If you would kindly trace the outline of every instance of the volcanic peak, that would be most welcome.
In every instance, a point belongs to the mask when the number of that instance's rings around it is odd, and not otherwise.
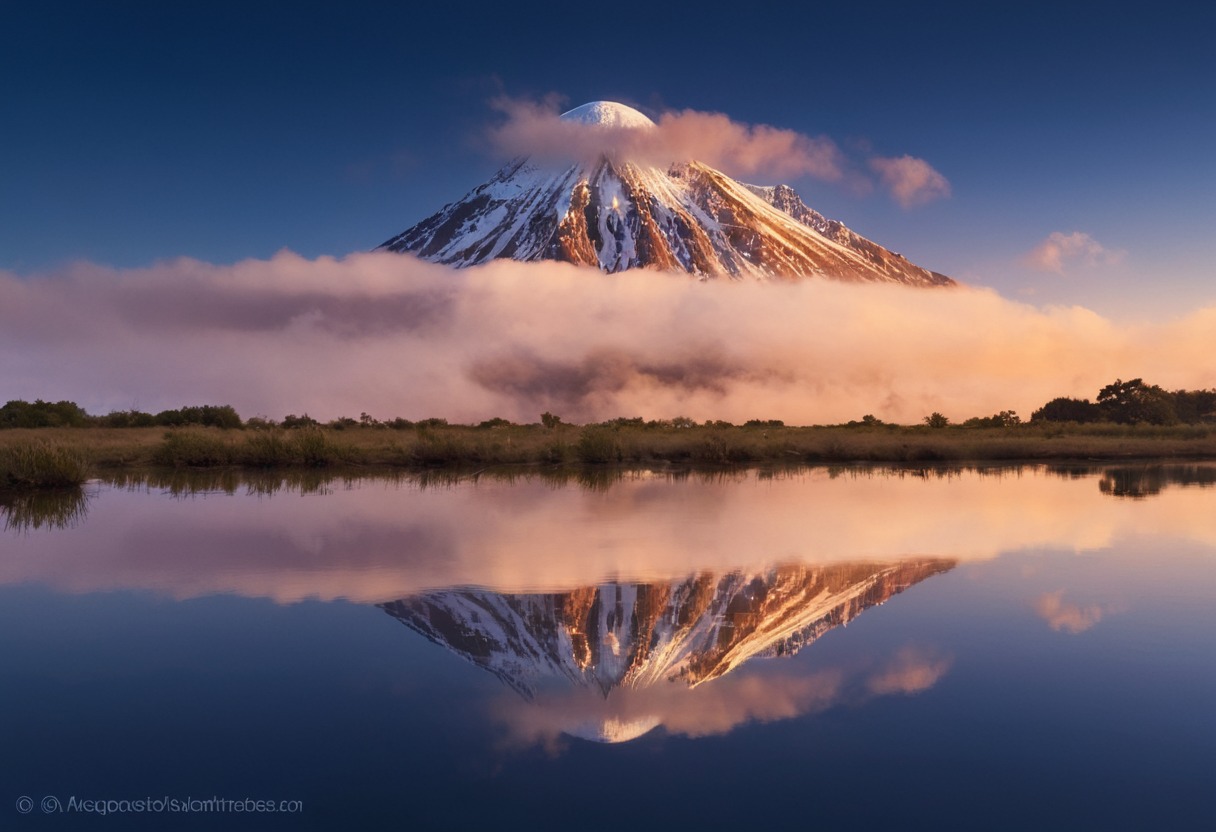
[[[604,127],[635,129],[656,127],[655,122],[639,111],[626,105],[610,101],[592,101],[561,114],[560,120]]]

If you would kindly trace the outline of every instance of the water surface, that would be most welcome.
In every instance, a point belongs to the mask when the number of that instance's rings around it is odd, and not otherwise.
[[[646,828],[794,826],[897,828],[1201,828],[1216,820],[1216,659],[1216,464],[1093,467],[863,468],[531,478],[245,481],[228,478],[90,485],[82,496],[0,505],[0,644],[4,828],[358,828],[378,824],[415,827]],[[120,818],[57,809],[85,800],[213,798],[292,802],[283,813],[124,812]]]

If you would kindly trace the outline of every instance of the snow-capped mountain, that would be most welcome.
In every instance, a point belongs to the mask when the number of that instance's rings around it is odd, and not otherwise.
[[[755,574],[732,572],[718,576],[706,573],[667,583],[607,583],[558,593],[504,594],[475,589],[437,591],[382,604],[384,610],[420,634],[494,674],[526,698],[531,698],[542,681],[555,680],[596,690],[606,696],[613,688],[642,688],[666,681],[695,686],[727,673],[754,657],[792,655],[829,631],[918,582],[953,568],[954,560],[925,558],[891,563],[870,563],[821,566],[790,565]]]
[[[554,260],[596,266],[610,273],[641,267],[687,272],[701,277],[784,278],[822,277],[857,282],[887,282],[921,286],[954,286],[954,280],[918,266],[810,209],[789,186],[761,187],[743,184],[704,164],[690,160],[663,168],[603,153],[587,162],[555,166],[518,158],[501,169],[491,180],[378,247],[383,250],[412,253],[426,260],[464,268],[502,257],[523,261]],[[598,130],[654,130],[655,124],[639,111],[613,102],[592,102],[563,114],[562,119]]]

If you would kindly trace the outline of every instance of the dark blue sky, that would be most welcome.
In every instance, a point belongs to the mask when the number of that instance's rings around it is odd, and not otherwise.
[[[1216,261],[1216,6],[1209,4],[1032,3],[700,4],[472,4],[69,3],[3,4],[5,46],[0,52],[0,269],[34,274],[76,259],[128,267],[183,255],[224,263],[289,249],[309,257],[369,249],[483,181],[501,163],[485,147],[484,134],[500,118],[487,104],[496,94],[536,98],[556,92],[572,106],[591,99],[619,99],[650,112],[689,108],[832,138],[847,152],[923,158],[950,181],[952,197],[906,211],[877,191],[865,195],[811,178],[791,182],[812,206],[928,267],[1038,303],[1075,301],[1113,314],[1149,308],[1179,311],[1212,299]],[[1068,258],[1063,274],[1030,270],[1021,259],[1054,232],[1086,234],[1102,251]]]

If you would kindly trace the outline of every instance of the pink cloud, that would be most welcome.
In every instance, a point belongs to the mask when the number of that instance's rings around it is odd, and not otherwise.
[[[869,165],[896,202],[906,209],[950,196],[951,188],[947,179],[924,160],[905,155],[900,157],[874,157],[870,159]]]
[[[541,102],[500,97],[491,104],[507,116],[507,121],[490,131],[490,142],[497,152],[514,156],[525,155],[543,159],[580,160],[604,154],[617,155],[659,166],[693,159],[736,176],[764,174],[781,178],[806,175],[834,182],[844,177],[844,156],[832,139],[764,125],[745,125],[720,114],[686,110],[662,114],[653,128],[604,127],[560,120],[556,98],[551,97]]]
[[[585,689],[573,689],[544,695],[530,703],[511,695],[493,703],[493,716],[507,729],[506,747],[543,746],[556,753],[562,749],[563,734],[618,742],[635,738],[661,725],[669,734],[698,737],[726,734],[744,724],[773,722],[820,712],[844,703],[861,703],[878,696],[921,693],[934,686],[949,669],[950,660],[916,648],[904,648],[869,677],[852,676],[839,669],[826,669],[804,675],[761,673],[746,670],[693,687],[667,680],[648,687],[615,689],[606,697]]]
[[[636,738],[661,725],[671,734],[696,737],[726,734],[742,724],[777,721],[823,710],[841,701],[844,676],[839,671],[827,670],[805,676],[758,675],[753,673],[725,677],[691,688],[681,683],[664,681],[649,687],[616,689],[606,698],[593,691],[577,689],[548,694],[531,703],[510,695],[493,703],[493,716],[507,729],[506,746],[511,747],[544,746],[553,751],[561,750],[563,735],[619,741]]]
[[[883,695],[899,693],[910,694],[921,692],[935,685],[940,678],[946,673],[952,663],[950,659],[922,648],[912,647],[905,647],[884,667],[875,672],[867,681],[867,686],[870,692],[876,695]]]
[[[1077,231],[1067,234],[1058,231],[1052,233],[1038,246],[1023,258],[1023,263],[1034,269],[1063,275],[1071,268],[1077,266],[1090,268],[1107,265],[1114,265],[1122,260],[1127,252],[1106,248],[1088,234]]]
[[[1114,607],[1095,604],[1082,605],[1065,601],[1063,589],[1055,592],[1046,593],[1037,600],[1035,606],[1037,612],[1049,625],[1053,630],[1074,634],[1083,632],[1093,627],[1108,613],[1116,611]]]

